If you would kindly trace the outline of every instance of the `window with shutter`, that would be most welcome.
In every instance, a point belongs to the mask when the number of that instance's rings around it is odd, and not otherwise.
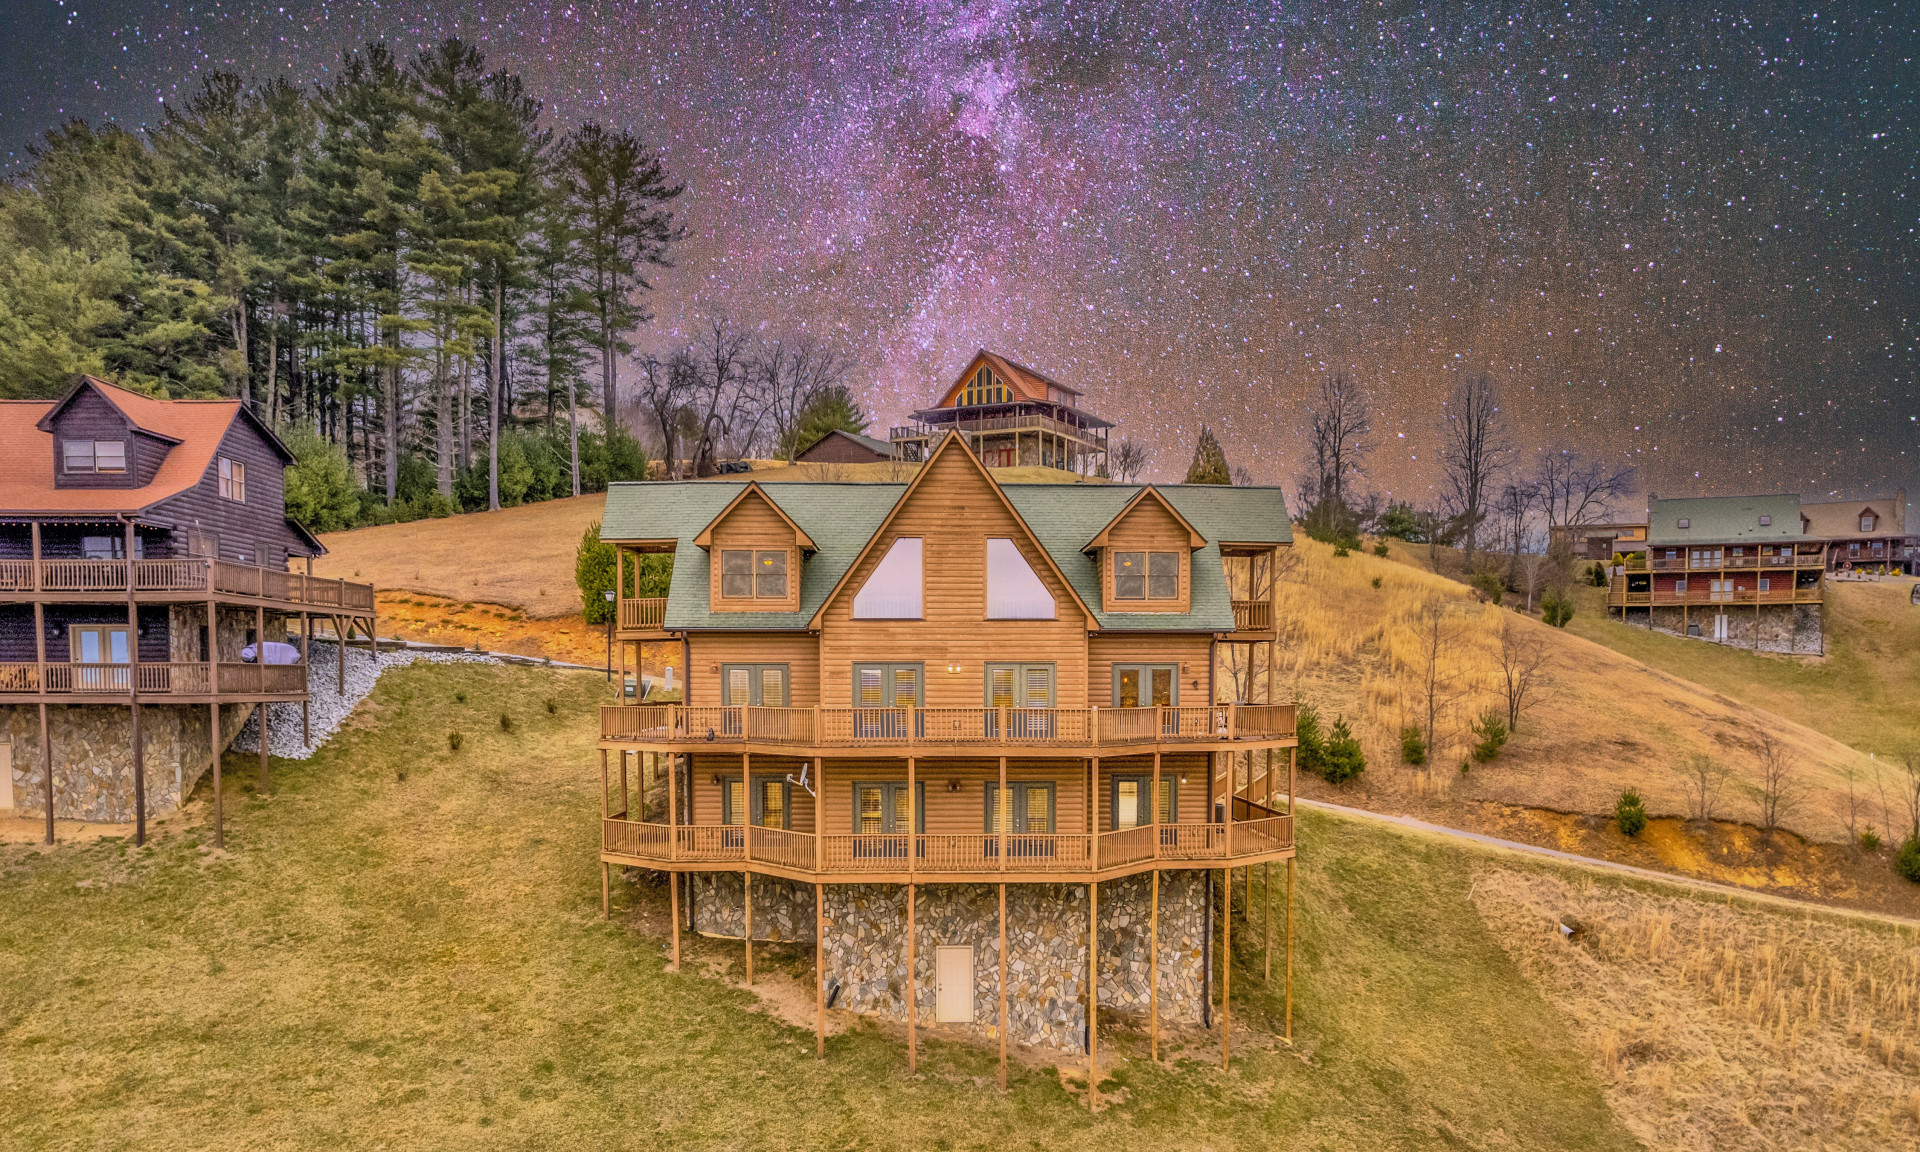
[[[722,666],[722,704],[726,706],[748,706],[785,707],[789,705],[789,666],[784,664],[731,664]]]
[[[1178,669],[1176,665],[1114,665],[1113,706],[1121,708],[1175,706],[1178,702]]]
[[[1055,831],[1055,783],[1030,781],[1010,782],[1007,787],[1009,803],[1001,805],[999,783],[990,780],[985,787],[985,829],[989,834],[997,832],[1009,835],[1052,835]]]
[[[1152,776],[1116,776],[1111,778],[1109,794],[1110,829],[1118,831],[1155,821],[1145,801],[1152,791]],[[1177,776],[1162,774],[1157,818],[1159,823],[1172,823],[1177,809],[1176,789]]]
[[[755,774],[752,780],[751,807],[746,804],[747,784],[738,777],[728,779],[722,791],[722,824],[730,826],[739,826],[749,820],[757,826],[784,829],[790,828],[791,810],[791,786],[784,776]]]

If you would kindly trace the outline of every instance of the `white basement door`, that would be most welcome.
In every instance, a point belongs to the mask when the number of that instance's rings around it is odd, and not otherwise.
[[[936,1021],[942,1023],[972,1023],[974,1016],[973,948],[969,946],[941,946],[937,948],[936,967]]]

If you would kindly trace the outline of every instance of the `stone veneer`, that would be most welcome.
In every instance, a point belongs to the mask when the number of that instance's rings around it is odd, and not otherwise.
[[[1008,1039],[1064,1051],[1084,1051],[1087,950],[1087,887],[1018,883],[1007,886]],[[905,1019],[904,885],[835,885],[825,888],[824,978],[830,991],[837,985],[836,1008]],[[937,946],[970,945],[974,950],[974,1020],[969,1029],[986,1038],[997,1038],[999,942],[997,888],[992,884],[917,885],[915,915],[918,1018],[931,1024],[935,1013]],[[1200,1023],[1203,1018],[1203,976],[1206,960],[1205,872],[1181,870],[1161,873],[1159,928],[1160,1017],[1172,1023]],[[1100,893],[1100,1008],[1144,1018],[1149,1009],[1151,876],[1138,875],[1102,883]],[[815,917],[812,885],[757,875],[753,881],[754,939],[813,944]],[[740,873],[693,873],[694,928],[704,934],[739,939],[744,929]]]
[[[1778,653],[1819,654],[1822,650],[1820,605],[1762,605],[1757,616],[1752,605],[1727,604],[1728,637],[1717,641],[1712,632],[1718,605],[1707,604],[1690,607],[1684,611],[1685,623],[1698,626],[1701,634],[1692,638],[1752,650],[1755,646],[1755,628],[1759,633],[1758,651]],[[1648,615],[1630,615],[1627,620],[1628,625],[1650,626],[1653,630],[1675,635],[1687,635],[1683,623],[1683,608],[1656,606],[1648,610]]]

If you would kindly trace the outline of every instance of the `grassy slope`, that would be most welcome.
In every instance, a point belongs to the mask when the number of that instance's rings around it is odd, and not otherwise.
[[[811,1035],[749,1010],[753,998],[710,977],[665,974],[660,940],[634,924],[659,921],[643,886],[613,925],[599,921],[592,724],[598,680],[528,669],[415,667],[388,675],[343,736],[308,763],[277,763],[271,800],[229,791],[229,855],[211,853],[202,830],[173,831],[142,852],[115,841],[52,850],[0,847],[0,954],[10,958],[0,997],[0,1122],[9,1147],[398,1147],[1003,1147],[1424,1148],[1445,1142],[1479,1147],[1632,1148],[1561,1020],[1522,977],[1467,903],[1475,852],[1312,814],[1304,818],[1296,1056],[1276,1047],[1239,1056],[1230,1075],[1199,1061],[1161,1070],[1135,1059],[1113,1074],[1125,1101],[1093,1117],[1044,1071],[1016,1072],[1009,1095],[992,1091],[990,1051],[931,1043],[919,1079],[906,1077],[900,1043],[865,1025],[832,1039],[826,1063],[813,1060]],[[1235,976],[1237,1019],[1277,1013],[1277,1001],[1244,970]],[[463,752],[446,751],[449,727],[466,733]]]
[[[1909,604],[1910,579],[1878,583],[1837,583],[1830,586],[1827,659],[1813,663],[1768,656],[1625,626],[1606,618],[1600,589],[1582,589],[1581,611],[1568,630],[1663,671],[1683,676],[1716,691],[1777,713],[1858,749],[1884,757],[1920,749],[1920,609]]]

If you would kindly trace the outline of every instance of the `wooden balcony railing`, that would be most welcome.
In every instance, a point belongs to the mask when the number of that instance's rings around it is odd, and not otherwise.
[[[369,611],[375,606],[372,585],[204,558],[171,558],[167,559],[136,559],[133,564],[134,591],[158,593],[183,592],[222,594],[279,601],[295,605]],[[38,590],[47,592],[126,593],[129,568],[125,561],[90,559],[44,559],[38,562]],[[0,560],[0,591],[31,591],[35,589],[33,560]]]
[[[1232,600],[1235,631],[1250,632],[1265,632],[1273,630],[1273,606],[1271,601],[1259,600]]]
[[[1718,560],[1712,560],[1684,557],[1651,559],[1648,566],[1654,571],[1665,572],[1737,570],[1795,568],[1815,568],[1824,566],[1826,559],[1825,552],[1815,553],[1725,556]]]
[[[1627,591],[1623,577],[1615,577],[1609,587],[1607,602],[1610,607],[1635,606],[1694,606],[1776,604],[1808,604],[1821,602],[1823,589],[1817,584],[1804,587],[1742,588],[1713,590],[1705,580],[1690,580],[1688,589],[1682,592],[1667,588]]]
[[[1114,709],[926,708],[793,708],[645,704],[602,707],[601,739],[626,742],[765,744],[802,748],[881,746],[956,746],[1011,745],[1066,748],[1092,748],[1156,743],[1286,739],[1294,733],[1294,705],[1232,705]]]
[[[1241,823],[1194,823],[1153,825],[1099,835],[1019,833],[823,835],[754,826],[673,826],[610,818],[603,819],[602,852],[651,862],[740,866],[758,863],[800,872],[833,874],[920,873],[927,875],[1001,873],[1026,876],[1125,869],[1152,862],[1215,862],[1282,851],[1292,846],[1292,817],[1269,816]]]
[[[209,696],[209,666],[204,662],[145,662],[137,664],[50,662],[44,666],[44,681],[39,664],[19,662],[0,664],[0,693],[68,693],[76,695],[128,695],[131,680],[141,696]],[[298,694],[306,690],[306,665],[259,665],[248,663],[220,663],[216,674],[219,692],[242,694]]]
[[[641,630],[646,631],[659,630],[663,624],[667,599],[663,598],[623,598],[619,603],[618,627],[622,630]]]

